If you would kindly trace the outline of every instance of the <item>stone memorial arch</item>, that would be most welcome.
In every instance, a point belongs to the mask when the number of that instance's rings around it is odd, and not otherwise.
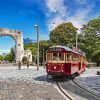
[[[4,28],[0,28],[0,36],[9,36],[13,38],[16,44],[15,51],[15,55],[16,63],[20,62],[18,61],[22,61],[22,60],[24,56],[24,55],[28,58],[29,62],[32,62],[32,54],[30,50],[25,51],[23,45],[23,36],[21,31],[8,29]],[[27,53],[26,54],[26,52],[27,52]]]

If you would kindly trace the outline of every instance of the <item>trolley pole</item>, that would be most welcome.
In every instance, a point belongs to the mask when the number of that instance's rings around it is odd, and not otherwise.
[[[76,49],[77,51],[78,39],[78,33],[76,33]]]
[[[44,54],[44,47],[43,49],[43,66],[45,69],[45,65]]]
[[[37,25],[35,25],[37,33],[37,70],[39,70],[39,26]]]

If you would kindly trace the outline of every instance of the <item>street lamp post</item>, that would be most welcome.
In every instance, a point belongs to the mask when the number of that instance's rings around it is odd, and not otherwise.
[[[34,25],[36,29],[37,33],[37,70],[39,70],[39,26],[38,25]]]

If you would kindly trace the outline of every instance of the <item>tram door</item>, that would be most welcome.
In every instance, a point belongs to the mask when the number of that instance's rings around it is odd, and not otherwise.
[[[82,66],[82,57],[80,57],[79,64],[79,70],[81,70]]]

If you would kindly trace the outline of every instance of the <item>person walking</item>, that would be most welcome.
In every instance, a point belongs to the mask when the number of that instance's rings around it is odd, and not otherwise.
[[[29,61],[27,61],[27,70],[29,67]]]
[[[18,64],[18,69],[21,70],[21,61],[19,61]]]

